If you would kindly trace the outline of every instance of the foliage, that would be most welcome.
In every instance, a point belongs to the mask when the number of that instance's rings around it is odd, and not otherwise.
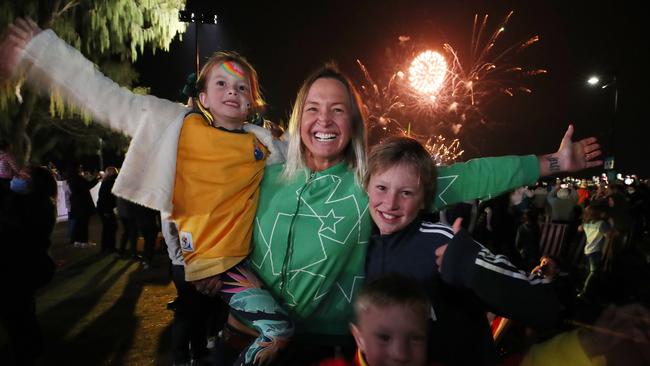
[[[0,28],[5,29],[17,16],[28,16],[35,20],[42,28],[51,28],[64,40],[78,49],[89,59],[99,66],[100,70],[122,86],[132,87],[139,76],[131,64],[148,47],[154,53],[158,50],[167,51],[173,39],[184,32],[186,25],[178,20],[178,12],[185,7],[185,0],[29,0],[17,1],[0,0]],[[13,81],[0,86],[0,132],[14,142],[15,154],[27,162],[31,150],[30,137],[27,131],[43,130],[34,125],[42,123],[53,123],[47,116],[65,120],[82,117],[89,124],[89,119],[68,106],[56,95],[50,95],[49,103],[35,103],[31,100],[38,97],[20,88],[20,77]],[[45,108],[47,113],[32,113],[34,108]]]

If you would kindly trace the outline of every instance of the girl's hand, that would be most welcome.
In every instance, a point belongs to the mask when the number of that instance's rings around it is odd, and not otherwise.
[[[0,81],[5,81],[13,76],[17,65],[18,59],[21,53],[34,36],[42,31],[35,22],[29,18],[17,18],[4,32],[0,41]]]

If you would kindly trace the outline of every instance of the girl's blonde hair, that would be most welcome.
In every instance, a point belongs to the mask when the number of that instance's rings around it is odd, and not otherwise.
[[[212,69],[219,66],[223,63],[228,61],[237,63],[239,65],[243,68],[249,80],[252,99],[251,102],[251,113],[258,113],[263,111],[266,105],[260,90],[258,75],[256,71],[250,63],[242,56],[236,52],[232,51],[217,51],[211,56],[201,69],[196,82],[196,88],[197,94],[206,90],[206,83]]]
[[[366,170],[366,155],[367,133],[365,113],[360,95],[348,77],[343,74],[334,63],[328,63],[310,75],[302,84],[297,95],[289,122],[288,131],[288,149],[287,160],[284,166],[282,177],[288,180],[292,179],[298,170],[306,169],[305,148],[301,140],[300,129],[306,99],[312,85],[318,80],[322,78],[334,79],[342,83],[348,92],[349,97],[350,111],[351,139],[344,152],[344,157],[349,167],[353,169],[358,183],[361,184]]]

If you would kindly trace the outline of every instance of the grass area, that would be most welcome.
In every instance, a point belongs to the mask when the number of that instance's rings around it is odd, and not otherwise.
[[[148,365],[171,364],[171,354],[169,348],[171,341],[171,321],[174,314],[164,306],[175,296],[175,289],[169,275],[166,254],[158,254],[151,269],[143,270],[138,261],[122,259],[112,254],[101,254],[98,246],[81,249],[68,245],[66,237],[66,222],[58,223],[53,234],[52,256],[59,267],[52,282],[37,294],[37,315],[43,331],[45,346],[43,355],[37,360],[36,365]],[[91,223],[90,240],[97,242],[99,238],[100,224],[95,220]]]

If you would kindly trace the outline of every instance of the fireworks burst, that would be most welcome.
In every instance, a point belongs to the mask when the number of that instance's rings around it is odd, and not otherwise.
[[[484,107],[499,96],[532,92],[522,84],[527,77],[547,73],[541,69],[527,70],[510,62],[511,58],[538,41],[537,35],[502,50],[496,47],[512,15],[512,10],[497,26],[492,34],[488,32],[488,16],[475,16],[469,53],[466,62],[461,61],[457,51],[449,44],[443,44],[442,51],[427,50],[423,52],[410,42],[410,37],[400,36],[400,44],[403,54],[399,55],[400,62],[395,65],[385,86],[376,83],[363,63],[357,60],[365,79],[361,87],[363,98],[370,115],[371,141],[379,141],[382,136],[403,133],[406,129],[404,123],[408,120],[408,130],[419,136],[437,136],[418,140],[432,147],[428,151],[457,159],[463,152],[458,153],[460,142],[455,138],[449,145],[442,134],[458,134],[463,127],[486,123],[488,119],[483,113]],[[408,74],[401,70],[408,70]]]
[[[487,36],[488,16],[483,16],[481,20],[477,14],[474,18],[472,36],[468,61],[463,64],[456,50],[448,43],[443,44],[443,52],[449,64],[445,79],[435,98],[410,86],[402,83],[400,93],[405,95],[405,107],[415,110],[419,114],[442,125],[465,125],[472,122],[484,123],[487,119],[481,110],[496,98],[503,95],[512,96],[518,92],[531,93],[530,89],[523,85],[523,80],[527,77],[546,73],[546,70],[540,69],[527,70],[510,62],[512,57],[539,41],[539,36],[534,36],[498,52],[495,46],[504,32],[513,13],[511,10],[491,35]]]
[[[368,115],[368,122],[371,128],[380,129],[384,131],[383,135],[390,135],[400,130],[401,125],[397,119],[393,117],[400,114],[404,107],[404,103],[400,101],[400,95],[394,88],[396,78],[403,78],[403,73],[396,73],[391,76],[386,86],[380,88],[373,79],[365,66],[361,61],[356,60],[364,76],[366,84],[361,84],[361,91],[363,99]]]
[[[464,150],[460,150],[460,139],[454,139],[447,143],[446,138],[441,135],[436,135],[438,136],[429,137],[423,145],[432,157],[437,165],[450,165],[463,155]]]
[[[410,86],[418,92],[429,97],[430,101],[435,101],[435,98],[443,83],[447,72],[447,64],[444,57],[438,52],[428,50],[419,54],[412,62],[409,68],[409,79]]]

